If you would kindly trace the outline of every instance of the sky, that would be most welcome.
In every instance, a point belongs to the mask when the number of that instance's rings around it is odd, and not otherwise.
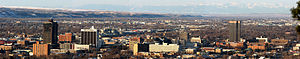
[[[52,8],[56,8],[77,9],[89,9],[102,10],[115,11],[136,12],[159,13],[164,13],[185,14],[243,14],[264,13],[277,13],[288,14],[290,9],[290,8],[295,7],[298,0],[0,0],[0,6],[16,6],[33,7]]]

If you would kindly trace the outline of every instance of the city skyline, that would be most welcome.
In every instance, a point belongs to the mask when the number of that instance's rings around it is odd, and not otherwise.
[[[300,1],[294,0],[290,1],[282,0],[201,0],[50,0],[0,0],[0,59],[300,59],[300,21]]]
[[[225,58],[231,59],[232,58],[290,58],[299,57],[300,46],[299,39],[297,39],[297,34],[294,30],[294,26],[297,26],[299,23],[284,17],[232,17],[232,19],[240,19],[241,22],[230,22],[229,17],[211,17],[189,18],[181,18],[183,19],[169,18],[68,18],[55,18],[58,24],[52,26],[57,28],[57,33],[62,34],[73,33],[68,36],[75,36],[69,42],[65,42],[67,36],[61,35],[41,35],[45,34],[44,30],[51,31],[47,29],[53,27],[51,26],[45,26],[46,18],[22,18],[16,19],[2,18],[0,31],[0,55],[6,56],[1,58],[52,58],[61,59],[84,58],[84,59],[91,58],[101,58],[105,59],[122,58],[165,58]],[[47,43],[50,39],[42,39],[45,37],[58,38],[58,45]],[[245,33],[238,33],[240,29]],[[55,22],[52,19],[47,22]],[[235,36],[234,40],[230,39]],[[242,39],[239,41],[236,39]],[[248,19],[246,20],[241,20],[242,19]],[[50,34],[50,32],[45,32]],[[231,35],[232,33],[236,34]],[[241,34],[239,38],[239,34]],[[10,53],[10,55],[6,54]],[[15,56],[17,57],[10,57]],[[162,57],[155,57],[160,56]]]

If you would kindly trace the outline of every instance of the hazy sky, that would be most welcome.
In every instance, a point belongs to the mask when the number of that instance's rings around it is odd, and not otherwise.
[[[190,14],[232,14],[253,13],[289,13],[289,9],[295,6],[296,6],[296,1],[299,1],[297,0],[0,0],[0,6],[24,6],[33,7],[54,8],[61,8],[82,9],[93,9],[104,10],[119,11],[140,12],[148,12],[165,13],[169,13]]]

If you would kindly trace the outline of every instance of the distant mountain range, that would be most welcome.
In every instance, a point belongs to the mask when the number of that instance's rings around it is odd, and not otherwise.
[[[187,15],[173,14],[169,14],[151,13],[142,13],[126,12],[108,11],[97,10],[93,10],[77,9],[70,9],[52,8],[43,8],[25,7],[1,7],[0,5],[0,18],[47,18],[51,17],[60,18],[94,18],[111,17],[142,17],[147,18],[164,17],[203,17],[200,15]]]

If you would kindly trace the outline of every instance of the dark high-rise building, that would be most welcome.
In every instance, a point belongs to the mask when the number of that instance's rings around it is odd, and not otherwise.
[[[229,28],[230,36],[229,41],[232,42],[238,42],[240,38],[241,34],[241,21],[229,21]]]
[[[99,30],[98,30],[93,27],[89,28],[91,29],[81,29],[81,38],[80,42],[81,44],[90,45],[94,47],[98,47],[97,44],[98,44],[99,36]]]
[[[58,38],[57,39],[58,31],[58,26],[57,22],[53,21],[53,19],[49,19],[48,22],[44,22],[43,25],[44,30],[43,28],[43,30],[42,37],[44,41],[43,42],[43,43],[48,44],[48,43],[53,44],[57,44]]]
[[[300,41],[300,34],[297,34],[297,36],[296,40],[299,41]]]
[[[149,52],[149,44],[139,44],[137,43],[133,45],[133,54],[136,55],[139,53],[137,52]]]
[[[149,52],[149,44],[138,44],[138,52]]]

